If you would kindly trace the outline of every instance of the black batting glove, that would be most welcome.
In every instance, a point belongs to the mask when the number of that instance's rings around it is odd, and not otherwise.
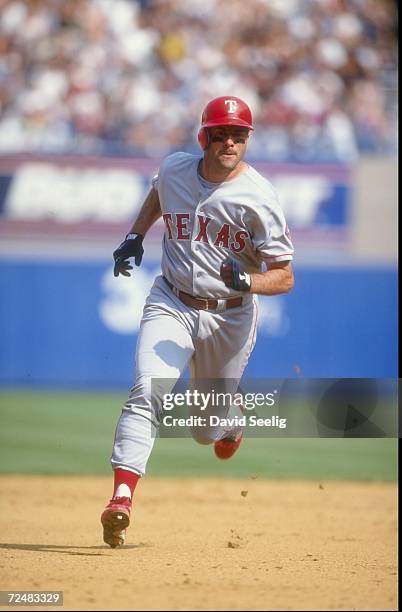
[[[136,266],[140,266],[144,250],[142,246],[143,238],[141,234],[134,233],[132,234],[127,234],[125,239],[113,253],[115,263],[114,268],[114,276],[117,277],[121,274],[125,276],[130,276],[130,272],[133,268],[129,261],[129,257],[134,257]]]
[[[251,282],[250,275],[243,270],[242,269],[237,261],[228,257],[221,265],[220,271],[220,275],[226,287],[228,287],[240,291],[249,292],[251,288]]]

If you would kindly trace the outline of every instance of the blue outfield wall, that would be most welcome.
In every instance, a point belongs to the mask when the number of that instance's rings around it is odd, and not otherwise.
[[[149,263],[136,270],[134,278],[113,278],[111,265],[97,262],[68,261],[64,262],[33,261],[27,262],[2,260],[0,264],[0,386],[96,388],[128,388],[132,384],[135,344],[143,304],[154,277],[159,271],[156,263],[153,268]],[[309,268],[295,265],[296,285],[290,295],[260,298],[260,318],[257,341],[246,371],[248,377],[357,377],[384,378],[397,376],[397,273],[395,268]]]

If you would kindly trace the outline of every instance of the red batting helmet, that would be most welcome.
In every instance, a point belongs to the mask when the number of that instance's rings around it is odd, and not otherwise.
[[[205,108],[202,114],[201,125],[198,135],[198,140],[202,148],[206,149],[208,145],[208,134],[206,128],[210,127],[230,125],[244,127],[253,130],[252,119],[252,115],[250,109],[246,103],[239,98],[232,96],[221,96],[210,101]]]

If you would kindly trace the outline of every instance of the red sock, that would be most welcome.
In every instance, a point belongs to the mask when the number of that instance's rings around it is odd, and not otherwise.
[[[120,485],[126,485],[130,491],[130,498],[132,498],[135,488],[140,477],[139,475],[133,472],[119,468],[115,468],[114,471],[114,483],[113,498],[116,497],[116,493]],[[127,495],[118,495],[121,496],[129,496]]]

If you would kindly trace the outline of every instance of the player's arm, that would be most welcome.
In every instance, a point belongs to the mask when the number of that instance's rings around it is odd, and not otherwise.
[[[289,292],[294,287],[294,278],[291,260],[294,251],[288,227],[282,211],[276,200],[274,192],[271,206],[261,206],[258,215],[253,215],[250,221],[251,227],[250,232],[255,250],[261,261],[267,262],[267,271],[249,273],[244,270],[239,262],[229,257],[222,263],[220,273],[222,279],[227,287],[240,291],[270,296]]]
[[[155,188],[151,188],[139,212],[137,217],[132,226],[128,234],[138,234],[144,237],[150,228],[162,215],[158,192]]]
[[[250,274],[250,292],[253,293],[263,295],[276,295],[289,292],[294,287],[294,277],[292,265],[290,261],[271,263],[269,269],[264,272]]]
[[[223,281],[226,286],[235,290],[254,293],[264,295],[275,295],[289,292],[294,287],[294,277],[291,261],[277,262],[270,264],[269,270],[265,272],[249,274],[243,270],[238,262],[232,258],[228,258],[221,264],[220,274]]]
[[[140,266],[144,251],[142,244],[144,237],[149,229],[162,215],[158,192],[155,188],[151,188],[134,222],[125,239],[118,248],[114,251],[113,255],[115,263],[114,270],[114,276],[116,277],[120,274],[126,276],[130,276],[130,271],[132,268],[129,261],[129,257],[134,257],[136,266]]]

